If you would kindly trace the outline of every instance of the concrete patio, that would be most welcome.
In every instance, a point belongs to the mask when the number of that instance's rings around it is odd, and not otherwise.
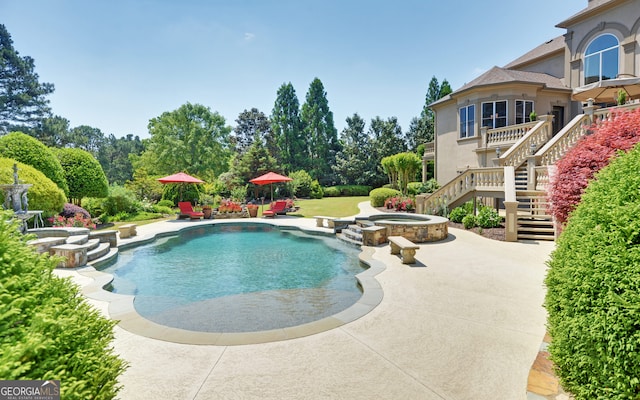
[[[411,266],[403,265],[397,256],[390,255],[388,245],[374,248],[373,257],[388,267],[376,277],[384,291],[382,302],[365,316],[334,329],[301,338],[261,344],[226,346],[177,344],[136,335],[116,326],[114,348],[131,366],[121,377],[120,399],[404,399],[526,399],[528,374],[544,336],[546,316],[543,308],[545,263],[555,244],[551,242],[510,243],[489,240],[464,230],[450,229],[449,239],[443,242],[422,244],[416,254],[417,264]],[[206,222],[168,222],[138,226],[138,240],[151,237],[158,232]],[[268,221],[275,224],[303,226],[307,229],[316,229],[314,219],[284,217]],[[85,287],[93,281],[75,271],[58,271],[60,275],[69,276]],[[108,302],[89,299],[92,304],[107,314]],[[363,213],[372,212],[367,206],[362,205]]]

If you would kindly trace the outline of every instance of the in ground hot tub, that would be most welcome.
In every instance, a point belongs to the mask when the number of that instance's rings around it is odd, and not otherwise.
[[[440,216],[416,214],[392,213],[386,213],[384,214],[377,214],[369,216],[368,220],[372,222],[377,226],[382,226],[387,228],[386,236],[402,236],[410,240],[415,243],[431,242],[445,240],[448,236],[448,219]]]

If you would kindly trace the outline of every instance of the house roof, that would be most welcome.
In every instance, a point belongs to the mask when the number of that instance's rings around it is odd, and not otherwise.
[[[538,46],[505,66],[505,68],[510,68],[514,69],[546,57],[555,53],[563,52],[565,43],[564,35],[561,35]]]
[[[628,0],[589,0],[588,6],[584,9],[563,21],[557,24],[556,27],[561,28],[567,29],[574,24],[598,14],[601,12],[614,7],[627,1]]]
[[[432,106],[446,102],[462,92],[475,88],[499,84],[520,83],[538,85],[551,89],[571,91],[560,79],[550,75],[542,73],[514,70],[495,66],[472,81],[462,86],[461,88],[429,105]]]

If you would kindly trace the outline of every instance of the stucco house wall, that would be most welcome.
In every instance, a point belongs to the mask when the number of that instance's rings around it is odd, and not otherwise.
[[[610,33],[618,38],[620,45],[619,73],[640,76],[640,47],[638,43],[640,37],[640,0],[592,0],[587,3],[587,7],[556,26],[567,29],[567,34],[557,37],[529,51],[503,68],[496,67],[431,105],[435,113],[435,175],[440,184],[447,183],[467,167],[492,166],[491,158],[495,157],[495,149],[484,149],[481,134],[483,102],[507,100],[507,125],[515,124],[515,100],[534,101],[534,108],[538,115],[563,112],[561,123],[566,123],[582,111],[582,103],[571,101],[571,89],[584,84],[584,53],[590,42],[601,34]],[[470,104],[475,104],[474,138],[460,138],[460,120],[459,109]]]

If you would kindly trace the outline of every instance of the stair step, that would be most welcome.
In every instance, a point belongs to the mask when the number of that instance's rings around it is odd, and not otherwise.
[[[518,224],[521,226],[525,225],[526,226],[548,226],[553,227],[553,224],[551,220],[545,219],[522,219],[518,218]]]
[[[92,249],[87,252],[87,261],[92,261],[97,259],[109,253],[110,247],[109,243],[101,243],[96,239],[98,243],[95,248]]]
[[[362,226],[358,225],[348,225],[348,227],[344,230],[348,230],[356,233],[361,234],[362,230]]]
[[[88,242],[88,234],[80,234],[78,235],[72,235],[67,237],[66,242],[67,244],[71,244],[82,245]]]
[[[554,235],[549,235],[529,234],[518,234],[517,238],[519,239],[517,240],[545,240],[552,241],[556,240]]]
[[[38,253],[42,254],[43,253],[48,253],[50,248],[54,246],[60,245],[65,243],[66,239],[65,237],[42,237],[44,238],[34,239],[27,242],[28,245],[34,247]]]

